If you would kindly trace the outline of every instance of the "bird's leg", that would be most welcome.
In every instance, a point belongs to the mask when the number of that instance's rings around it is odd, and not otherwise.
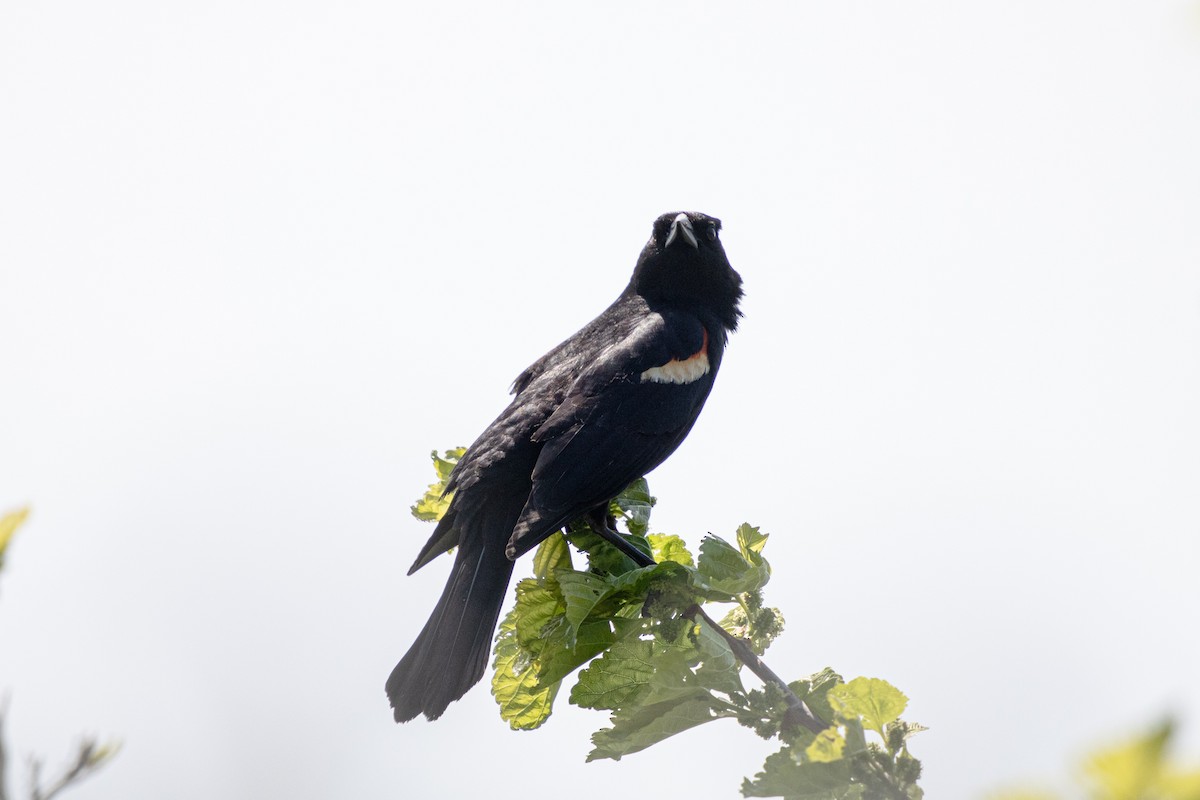
[[[829,727],[808,708],[790,688],[787,683],[764,663],[745,640],[737,637],[727,631],[708,615],[699,605],[695,604],[685,612],[689,618],[702,620],[726,641],[737,658],[765,683],[772,683],[782,690],[788,709],[784,719],[785,728],[801,724],[816,734]],[[607,506],[600,506],[586,514],[586,521],[592,530],[640,566],[652,566],[658,563],[650,556],[638,549],[616,531],[614,526],[615,520],[609,515]]]
[[[641,567],[652,566],[657,563],[652,557],[637,548],[615,530],[614,524],[615,520],[608,514],[607,504],[594,509],[586,515],[586,520],[592,531],[611,544]]]

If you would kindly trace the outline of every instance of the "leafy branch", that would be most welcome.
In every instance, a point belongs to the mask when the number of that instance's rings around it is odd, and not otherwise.
[[[610,726],[595,732],[587,760],[622,758],[684,731],[718,719],[731,719],[782,746],[742,788],[744,797],[782,796],[799,800],[884,800],[921,798],[919,761],[908,752],[908,739],[925,728],[900,720],[908,699],[884,680],[860,677],[847,682],[830,669],[786,684],[760,658],[785,625],[781,612],[764,604],[763,591],[772,569],[762,554],[769,536],[747,523],[738,527],[733,543],[711,534],[703,538],[695,556],[680,536],[650,532],[649,518],[656,501],[641,478],[612,502],[605,520],[579,520],[544,541],[534,553],[532,577],[516,582],[516,605],[501,622],[496,642],[492,690],[503,718],[514,729],[536,729],[548,719],[565,679],[578,670],[567,700],[576,706],[609,712]],[[433,456],[439,479],[412,510],[421,519],[438,519],[449,502],[443,486],[462,449]],[[747,688],[740,677],[743,664],[762,678],[762,688]],[[717,623],[702,608],[709,602],[733,606]],[[571,547],[583,552],[586,563],[576,567]],[[618,520],[625,531],[612,533]]]

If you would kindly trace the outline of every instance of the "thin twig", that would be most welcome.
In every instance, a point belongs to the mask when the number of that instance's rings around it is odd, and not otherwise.
[[[39,788],[41,780],[41,774],[42,762],[35,756],[29,757],[29,766],[28,770],[29,774],[30,797],[34,800],[38,800],[39,796]]]
[[[31,795],[32,800],[50,800],[63,790],[77,781],[81,780],[97,768],[104,757],[96,758],[97,744],[94,739],[85,739],[80,742],[78,752],[74,761],[49,787],[43,790],[40,785],[40,762],[33,761]]]

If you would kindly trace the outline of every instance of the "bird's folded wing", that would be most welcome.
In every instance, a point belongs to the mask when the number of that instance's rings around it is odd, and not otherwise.
[[[511,540],[518,554],[526,551],[564,522],[617,494],[630,483],[658,465],[677,447],[692,426],[713,384],[713,366],[709,362],[709,335],[697,318],[677,312],[651,315],[626,338],[607,347],[573,385],[556,411],[533,435],[543,445],[533,472],[533,487],[523,520],[532,524],[518,525]]]
[[[708,333],[696,317],[676,312],[651,314],[627,336],[605,347],[573,383],[559,406],[532,436],[535,441],[550,442],[575,427],[596,425],[622,432],[630,431],[657,433],[671,430],[695,414],[694,399],[706,396],[713,378],[708,355]]]

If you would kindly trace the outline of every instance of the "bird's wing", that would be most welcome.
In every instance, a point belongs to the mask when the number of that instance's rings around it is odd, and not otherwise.
[[[560,525],[613,497],[635,479],[657,466],[678,446],[695,421],[712,386],[723,340],[712,342],[710,334],[696,317],[687,314],[667,311],[649,314],[630,334],[602,348],[592,364],[579,375],[556,410],[532,437],[542,445],[533,474],[532,493],[510,541],[510,557],[527,551]]]

